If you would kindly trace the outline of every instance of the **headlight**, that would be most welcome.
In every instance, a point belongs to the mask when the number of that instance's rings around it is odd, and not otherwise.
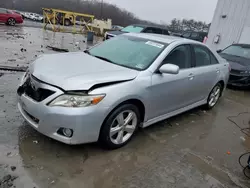
[[[23,85],[26,80],[27,80],[29,72],[28,71],[26,72],[25,73],[21,79],[21,81],[20,85]]]
[[[58,97],[49,104],[49,106],[53,106],[70,107],[85,107],[95,105],[99,103],[105,96],[104,94],[98,95],[75,94],[65,94]]]

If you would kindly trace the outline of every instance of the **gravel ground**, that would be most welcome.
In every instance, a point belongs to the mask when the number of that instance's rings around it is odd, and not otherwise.
[[[87,48],[92,46],[97,43],[101,41],[102,39],[96,36],[94,42],[90,43],[86,41],[86,37],[85,35],[66,33],[58,33],[60,32],[55,33],[51,31],[45,31],[41,28],[25,27],[21,27],[19,26],[15,27],[11,27],[0,25],[0,39],[1,41],[0,46],[1,52],[0,65],[9,66],[14,67],[27,66],[35,60],[39,55],[51,53],[59,53],[46,47],[50,46],[69,50],[70,52],[81,51],[85,50]]]
[[[77,146],[69,146],[58,142],[42,135],[30,127],[22,118],[16,107],[16,90],[23,73],[0,71],[0,187],[35,188],[46,188],[50,187],[63,188],[79,187],[88,188],[113,187],[136,188],[182,188],[186,187],[199,188],[221,188],[225,187],[242,188],[250,187],[250,181],[245,178],[237,158],[243,153],[250,150],[250,138],[241,132],[239,128],[228,120],[228,116],[237,116],[232,118],[241,128],[249,127],[250,113],[237,115],[241,112],[250,112],[250,91],[227,90],[216,107],[212,110],[208,111],[198,108],[177,116],[166,121],[161,122],[139,131],[134,139],[126,147],[113,151],[104,151],[96,144],[88,144]],[[39,28],[13,27],[0,26],[0,48],[5,50],[0,52],[0,65],[16,66],[26,66],[34,60],[36,55],[55,52],[44,47],[51,44],[74,51],[82,50],[87,47],[84,36],[80,36],[68,34],[45,32]],[[7,61],[13,58],[17,61]],[[22,53],[21,48],[27,49]],[[24,36],[24,38],[19,38],[15,36]],[[6,33],[17,33],[12,35]]]

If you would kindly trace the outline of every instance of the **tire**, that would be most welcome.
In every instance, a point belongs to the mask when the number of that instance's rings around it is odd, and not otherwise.
[[[7,21],[7,24],[11,26],[15,26],[16,22],[17,21],[13,18],[9,18]]]
[[[208,97],[206,107],[208,109],[212,109],[217,103],[222,93],[222,89],[223,89],[221,84],[219,83],[217,83],[213,88]]]
[[[135,105],[131,104],[124,104],[115,109],[106,119],[103,124],[100,132],[99,139],[99,144],[106,149],[117,149],[127,144],[132,138],[135,134],[137,130],[140,123],[140,114],[138,109]],[[128,116],[129,116],[131,121],[127,121],[127,125],[126,123],[126,119],[128,120]],[[110,131],[112,127],[113,131]]]
[[[71,21],[69,19],[65,19],[64,24],[66,26],[70,26],[71,25]]]

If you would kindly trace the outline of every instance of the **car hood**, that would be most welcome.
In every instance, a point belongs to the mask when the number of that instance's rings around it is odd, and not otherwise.
[[[120,66],[104,61],[89,55],[82,52],[78,52],[76,53],[66,53],[56,54],[44,55],[38,58],[29,68],[29,72],[38,79],[49,84],[62,88],[64,90],[88,90],[95,85],[100,84],[106,84],[115,82],[132,80],[138,75],[138,71]]]
[[[107,34],[110,34],[115,36],[120,35],[128,32],[118,31],[108,31]]]
[[[221,53],[219,55],[223,58],[227,60],[230,63],[231,69],[236,70],[242,71],[246,70],[250,70],[250,60],[246,58],[234,56]]]

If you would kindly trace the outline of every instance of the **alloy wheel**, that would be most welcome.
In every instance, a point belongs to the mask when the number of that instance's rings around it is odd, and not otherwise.
[[[127,110],[118,114],[111,125],[110,132],[110,139],[112,143],[117,144],[121,144],[126,142],[133,134],[136,128],[138,119],[136,113],[131,110]]]
[[[8,24],[12,26],[14,26],[16,22],[15,19],[11,18],[8,20]]]
[[[221,91],[221,87],[218,85],[214,87],[209,97],[208,102],[209,106],[212,107],[217,103],[220,96]]]

